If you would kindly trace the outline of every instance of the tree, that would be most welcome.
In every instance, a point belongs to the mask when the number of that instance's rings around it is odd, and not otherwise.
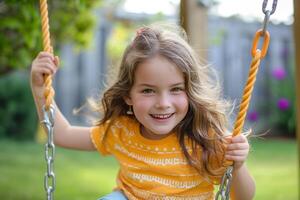
[[[14,70],[28,67],[31,61],[42,48],[41,29],[41,22],[39,8],[39,1],[35,0],[5,0],[0,2],[0,50],[1,54],[0,59],[0,76]],[[95,1],[85,0],[68,1],[54,0],[48,0],[50,30],[52,42],[54,49],[58,49],[59,44],[66,42],[73,42],[78,48],[87,47],[92,36],[93,30],[95,23],[95,16],[92,11],[95,8],[101,4],[102,0]]]
[[[2,106],[0,108],[0,137],[6,137],[19,140],[32,139],[35,134],[37,118],[31,93],[27,73],[9,73],[14,71],[18,72],[29,67],[32,60],[42,48],[41,27],[41,21],[38,0],[0,0],[0,101]],[[92,11],[103,1],[77,0],[68,1],[54,0],[48,0],[50,31],[55,54],[58,54],[58,48],[62,43],[71,42],[79,48],[87,47],[94,31],[95,20],[95,16]]]
[[[299,38],[300,32],[300,14],[299,9],[297,9],[300,5],[299,1],[295,0],[294,1],[294,19],[295,19],[294,24],[294,28],[295,48],[295,52],[296,72],[296,98],[297,120],[297,126],[296,130],[297,132],[298,150],[298,163],[300,167],[300,165],[300,119],[300,92],[299,88],[300,82],[300,36]],[[298,183],[300,183],[300,174],[298,171]]]

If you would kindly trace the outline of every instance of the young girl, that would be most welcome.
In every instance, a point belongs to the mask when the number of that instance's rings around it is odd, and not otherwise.
[[[210,77],[209,68],[199,64],[193,51],[186,41],[184,34],[175,34],[174,30],[170,31],[154,26],[139,28],[133,41],[129,44],[124,53],[117,80],[104,94],[99,107],[103,112],[103,118],[93,127],[81,127],[70,125],[56,106],[56,111],[54,131],[54,141],[56,145],[67,148],[83,150],[98,150],[101,154],[115,156],[120,165],[115,192],[100,199],[176,199],[201,200],[214,198],[214,184],[218,184],[228,165],[226,160],[234,160],[234,168],[231,192],[231,196],[235,199],[247,200],[253,198],[255,191],[255,184],[245,165],[249,150],[249,143],[243,134],[233,137],[229,137],[226,119],[227,103],[219,96],[219,89]],[[31,78],[32,90],[39,116],[42,121],[42,107],[45,102],[43,94],[44,74],[56,74],[58,63],[58,59],[48,52],[41,52],[32,63]]]

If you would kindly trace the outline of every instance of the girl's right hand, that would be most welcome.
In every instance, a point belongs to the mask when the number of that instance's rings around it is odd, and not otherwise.
[[[59,64],[59,60],[57,56],[54,57],[52,53],[46,52],[40,52],[37,57],[33,60],[31,68],[31,84],[32,90],[35,96],[40,97],[44,96],[43,95],[44,83],[44,76],[47,75],[54,75],[56,72]]]

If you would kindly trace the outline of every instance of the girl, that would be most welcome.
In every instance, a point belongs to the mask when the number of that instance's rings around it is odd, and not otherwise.
[[[55,144],[67,148],[86,150],[97,150],[104,155],[114,155],[119,162],[120,168],[117,180],[117,187],[113,193],[101,199],[206,199],[214,199],[214,184],[220,184],[220,179],[228,165],[226,160],[234,160],[234,168],[231,195],[234,199],[248,200],[253,198],[255,191],[255,184],[245,165],[249,150],[249,143],[243,134],[230,138],[227,129],[226,112],[228,104],[220,98],[219,89],[210,77],[209,68],[199,64],[193,51],[186,41],[184,34],[175,34],[174,30],[170,31],[154,26],[139,28],[133,41],[129,44],[124,53],[117,80],[104,94],[98,110],[103,112],[103,118],[93,127],[81,127],[70,125],[56,106],[54,137]],[[31,78],[31,86],[40,120],[42,115],[41,110],[45,102],[43,94],[44,74],[56,74],[59,59],[46,52],[41,52],[32,63]]]

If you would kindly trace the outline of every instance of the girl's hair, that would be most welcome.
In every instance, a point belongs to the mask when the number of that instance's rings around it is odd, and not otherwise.
[[[125,51],[121,62],[120,69],[117,80],[104,94],[102,100],[102,108],[104,112],[104,116],[99,123],[103,123],[109,120],[112,121],[121,115],[125,115],[129,107],[124,101],[124,97],[128,96],[134,83],[134,77],[135,71],[138,65],[146,60],[158,55],[163,56],[176,65],[181,70],[184,75],[186,92],[189,100],[189,107],[187,115],[175,128],[179,142],[185,156],[190,164],[200,172],[212,176],[221,176],[223,172],[220,168],[223,162],[223,156],[219,157],[218,155],[224,155],[225,148],[224,145],[224,134],[227,130],[226,128],[227,122],[226,112],[229,104],[220,97],[220,89],[216,81],[211,76],[211,71],[209,67],[200,65],[196,55],[188,43],[184,31],[178,27],[174,25],[170,28],[154,25],[150,26],[145,26],[139,29],[134,39],[128,46]],[[192,152],[188,152],[187,141],[192,143]],[[196,153],[200,145],[202,149],[201,159]],[[213,161],[215,164],[217,160],[217,168],[210,165]]]

